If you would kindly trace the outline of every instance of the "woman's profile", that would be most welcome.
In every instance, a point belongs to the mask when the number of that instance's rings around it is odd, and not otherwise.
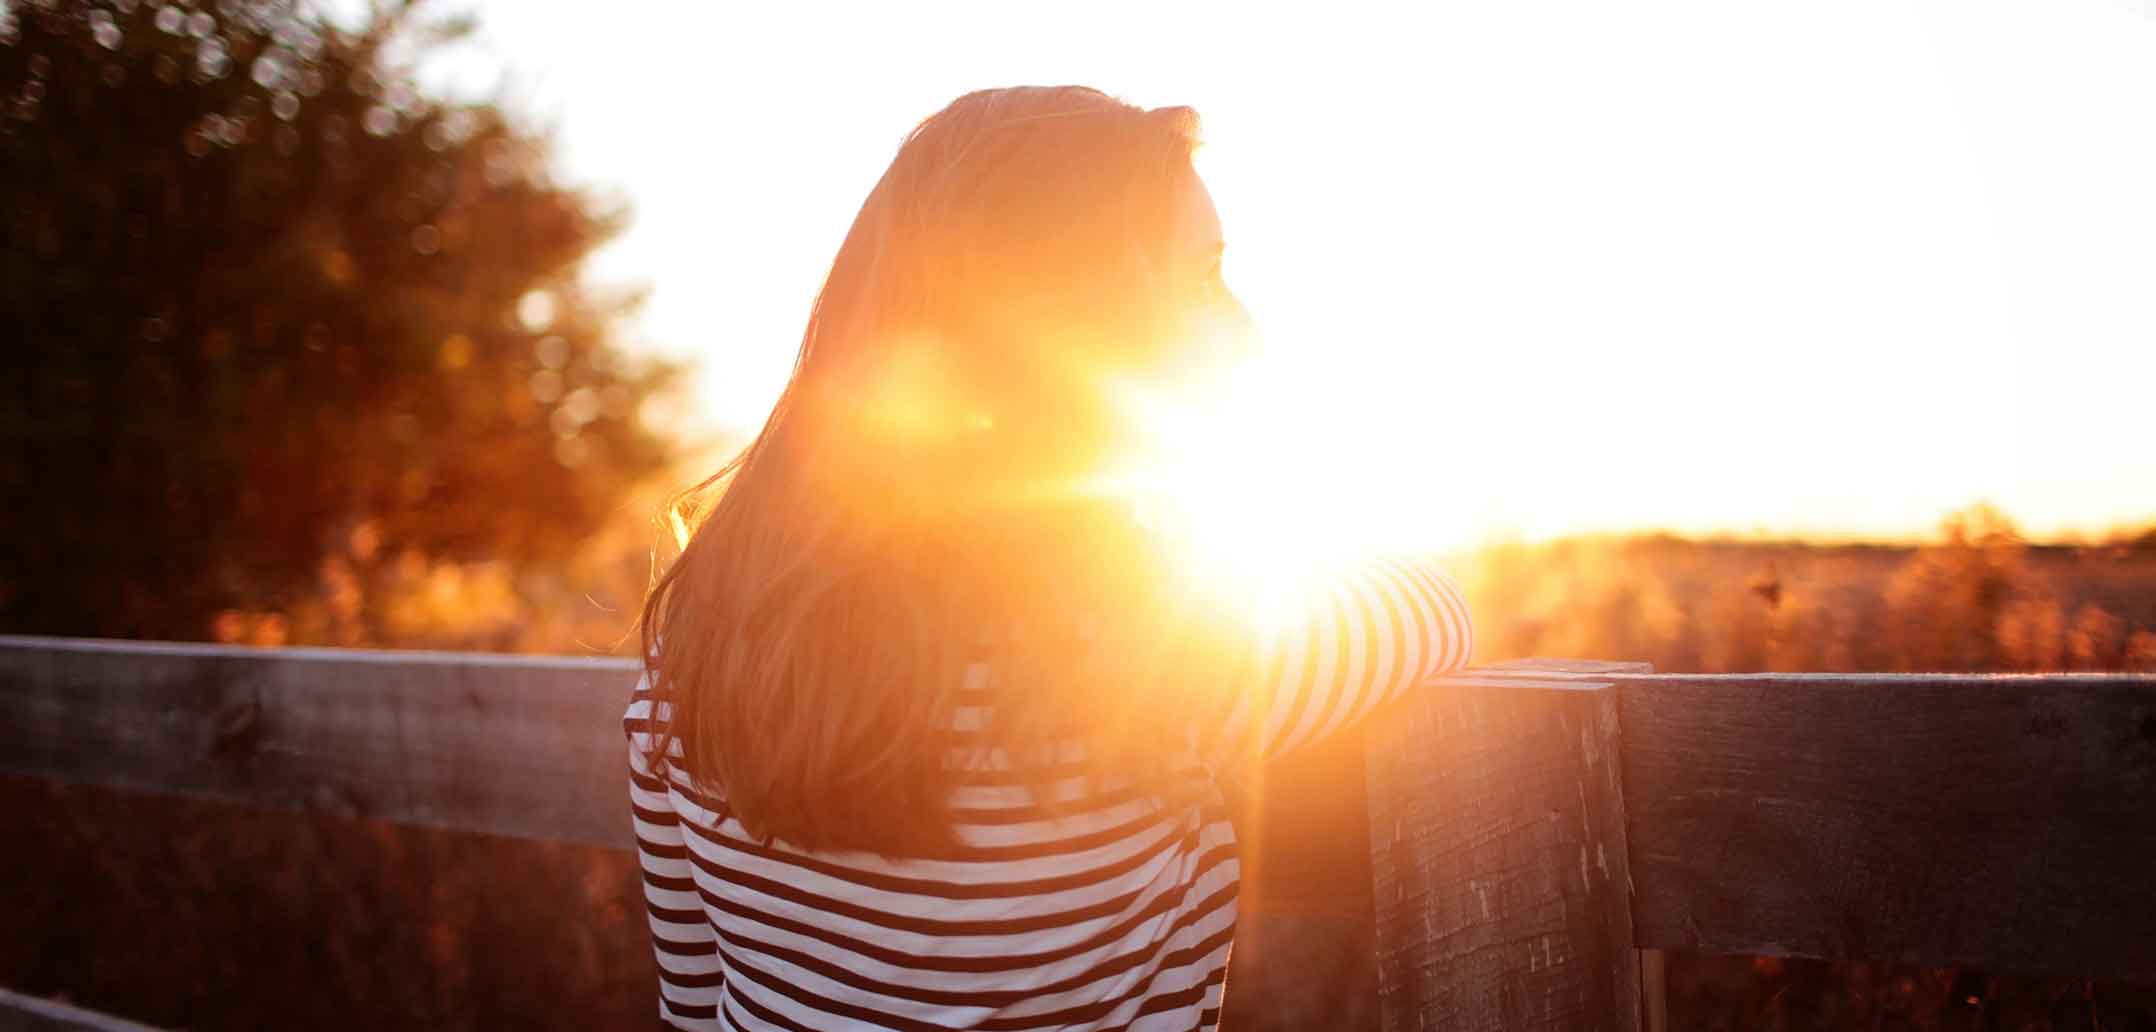
[[[1088,88],[1021,87],[968,93],[914,128],[853,222],[811,312],[790,383],[754,443],[697,494],[684,551],[659,580],[644,610],[645,673],[626,712],[634,817],[667,1023],[697,1029],[1207,1029],[1216,1026],[1236,917],[1237,841],[1217,787],[1223,778],[1347,725],[1403,689],[1467,661],[1471,629],[1461,596],[1442,572],[1405,560],[1361,564],[1314,593],[1300,618],[1277,626],[1249,621],[1182,568],[1113,473],[1140,441],[1114,401],[1120,384],[1176,381],[1234,357],[1247,317],[1222,280],[1219,219],[1191,163],[1197,116],[1187,108],[1140,109]]]

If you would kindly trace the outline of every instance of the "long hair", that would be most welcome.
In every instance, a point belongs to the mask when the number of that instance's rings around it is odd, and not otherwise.
[[[1157,543],[1100,485],[1103,469],[1128,443],[1108,385],[1174,364],[1206,302],[1164,265],[1179,192],[1191,184],[1197,118],[1189,108],[1140,109],[1085,87],[1020,87],[967,93],[912,130],[855,218],[813,306],[790,381],[758,436],[732,463],[676,504],[695,529],[646,602],[641,630],[650,683],[672,713],[659,729],[656,762],[678,741],[686,769],[756,835],[806,848],[918,853],[951,841],[950,789],[971,770],[999,766],[1039,789],[1075,766],[1144,780],[1189,739],[1246,653],[1227,623],[1207,619],[1179,585]],[[964,704],[986,699],[984,727],[953,728],[975,662],[991,675]]]

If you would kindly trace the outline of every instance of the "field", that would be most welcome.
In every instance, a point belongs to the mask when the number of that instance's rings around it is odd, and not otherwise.
[[[653,979],[631,859],[621,854],[320,817],[295,817],[0,778],[0,812],[18,864],[0,891],[11,934],[0,937],[0,986],[73,999],[152,1023],[198,1027],[643,1027],[653,1015]],[[2126,536],[2091,545],[2028,545],[1998,518],[1978,510],[1950,521],[1938,543],[1920,547],[1613,538],[1492,547],[1454,564],[1478,614],[1480,660],[1532,655],[1649,661],[1663,671],[2156,669],[2156,535]],[[1344,741],[1283,765],[1245,815],[1248,856],[1244,933],[1230,977],[1230,1029],[1366,1029],[1374,1014],[1359,758]],[[1671,1006],[1680,1029],[2156,1029],[2156,988],[1893,965],[1678,955],[1670,966]]]
[[[1949,518],[1936,542],[1923,547],[1689,540],[1663,536],[1619,537],[1488,548],[1454,563],[1477,615],[1478,662],[1531,656],[1647,661],[1663,672],[2156,670],[2156,534],[2122,534],[2088,544],[2029,544],[1996,514],[1978,508]],[[1684,1029],[2156,1029],[2156,988],[1887,964],[1677,955],[1670,962],[1669,985],[1674,1023]],[[1360,1028],[1371,973],[1339,958],[1367,951],[1368,889],[1339,877],[1362,844],[1359,756],[1335,746],[1294,762],[1270,782],[1254,856],[1255,934],[1239,944],[1239,975],[1268,987],[1229,1001],[1245,1028]],[[1324,984],[1357,986],[1340,994],[1316,993]]]

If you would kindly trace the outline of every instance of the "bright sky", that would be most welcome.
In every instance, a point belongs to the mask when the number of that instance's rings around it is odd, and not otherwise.
[[[1193,104],[1207,121],[1200,163],[1223,213],[1231,284],[1260,318],[1277,363],[1304,392],[1278,419],[1373,488],[1367,499],[1444,545],[1500,534],[1636,528],[1895,535],[1926,533],[1946,510],[1989,498],[2038,535],[2156,519],[2156,0],[1515,3],[1369,4],[734,4],[470,0],[488,41],[457,72],[512,66],[534,111],[559,124],[570,175],[627,196],[637,221],[598,264],[598,277],[654,286],[639,332],[654,347],[701,362],[700,423],[753,430],[784,380],[812,297],[852,215],[911,125],[967,89],[1021,83],[1085,83],[1144,105]],[[1299,469],[1284,459],[1268,473],[1292,488]]]

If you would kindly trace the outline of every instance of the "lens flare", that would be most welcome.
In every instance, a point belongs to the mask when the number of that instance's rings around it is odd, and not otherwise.
[[[1436,431],[1429,411],[1384,401],[1384,393],[1370,391],[1371,370],[1342,368],[1339,362],[1298,361],[1270,350],[1196,383],[1121,386],[1116,395],[1144,441],[1137,455],[1113,477],[1116,490],[1128,493],[1149,524],[1172,540],[1193,579],[1264,625],[1291,620],[1329,573],[1370,556],[1429,552],[1458,544],[1460,513],[1449,512],[1441,471],[1428,461]]]

